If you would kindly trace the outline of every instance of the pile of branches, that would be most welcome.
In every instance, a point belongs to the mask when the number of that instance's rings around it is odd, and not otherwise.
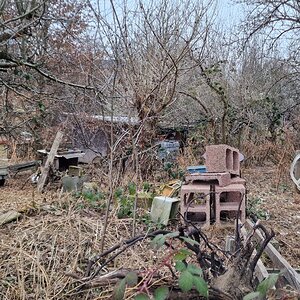
[[[222,299],[226,300],[241,299],[255,288],[254,277],[254,271],[258,261],[268,243],[274,237],[274,233],[271,229],[270,233],[261,223],[256,223],[248,237],[242,241],[240,237],[240,226],[236,225],[235,248],[233,253],[226,252],[215,244],[209,241],[207,237],[201,229],[185,219],[186,224],[178,228],[178,231],[158,230],[145,234],[141,234],[117,244],[104,252],[89,259],[85,273],[85,277],[81,278],[75,274],[68,274],[77,279],[78,287],[78,291],[115,284],[133,270],[121,269],[106,274],[105,268],[109,265],[120,255],[139,242],[144,242],[148,239],[155,239],[159,236],[165,235],[171,237],[170,239],[164,239],[163,243],[166,249],[172,250],[176,249],[176,241],[183,245],[193,254],[191,258],[203,271],[203,279],[209,283],[209,299]],[[171,300],[175,295],[179,299],[199,299],[199,295],[195,289],[185,294],[173,283],[178,278],[178,274],[171,263],[164,259],[163,265],[167,266],[174,280],[166,284],[172,287],[169,296]],[[150,294],[154,287],[144,275],[144,271],[134,270],[138,276],[138,281],[139,291]],[[264,241],[259,245],[253,240],[254,232],[258,229],[262,230],[265,235]],[[151,279],[159,279],[159,266],[156,270],[151,272]],[[254,250],[258,250],[255,255]],[[167,259],[171,258],[167,254]]]

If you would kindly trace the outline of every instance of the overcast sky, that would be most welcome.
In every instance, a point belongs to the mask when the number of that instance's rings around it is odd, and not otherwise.
[[[220,22],[224,22],[227,26],[232,26],[237,25],[242,18],[243,18],[244,12],[242,5],[234,3],[233,2],[232,0],[216,0],[217,2],[217,11]]]

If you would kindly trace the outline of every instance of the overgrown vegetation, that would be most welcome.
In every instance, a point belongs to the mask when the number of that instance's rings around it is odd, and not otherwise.
[[[300,148],[299,89],[299,2],[291,0],[251,0],[231,1],[227,8],[239,12],[240,20],[233,18],[234,26],[219,13],[221,3],[214,1],[159,1],[21,0],[10,1],[0,0],[0,137],[1,155],[7,150],[10,161],[35,159],[36,149],[49,148],[57,131],[64,130],[63,149],[81,148],[93,157],[85,169],[98,184],[99,188],[66,195],[54,192],[44,198],[29,190],[32,200],[19,222],[1,227],[0,262],[0,298],[9,300],[26,299],[109,299],[162,299],[191,296],[215,299],[263,299],[279,277],[274,275],[257,285],[252,280],[256,262],[251,255],[257,245],[249,240],[244,244],[237,238],[235,252],[229,257],[197,227],[178,216],[183,224],[172,224],[167,227],[155,224],[149,219],[149,207],[159,185],[173,179],[183,180],[187,165],[202,165],[205,144],[227,143],[239,148],[245,157],[243,164],[247,167],[272,165],[277,169],[271,184],[275,192],[288,188],[284,181],[295,150]],[[255,195],[248,198],[248,214],[256,219],[267,220],[269,216],[262,197]],[[160,145],[164,141],[178,141],[179,147],[161,149]],[[258,224],[264,231],[267,243],[272,237],[273,232]],[[28,188],[27,180],[20,190]]]
[[[258,197],[254,197],[256,198],[252,198],[248,199],[247,208],[247,214],[256,221],[258,219],[263,220],[267,220],[269,216],[268,217],[268,212],[264,210],[264,209],[260,207],[260,204],[262,204],[262,199]]]

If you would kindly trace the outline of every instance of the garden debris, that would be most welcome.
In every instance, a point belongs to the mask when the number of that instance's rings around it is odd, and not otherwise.
[[[292,180],[296,186],[299,191],[300,191],[300,152],[299,149],[296,153],[296,155],[291,165],[290,170],[290,175]]]
[[[40,161],[38,160],[32,160],[34,161],[25,162],[17,164],[9,165],[8,168],[9,172],[15,176],[17,174],[21,172],[27,171],[28,170],[37,168],[37,167],[40,163]]]
[[[247,196],[248,208],[255,201],[255,208],[253,210],[263,222],[274,229],[279,246],[279,252],[284,254],[285,259],[291,263],[294,268],[300,268],[300,253],[299,249],[300,237],[300,219],[295,217],[299,215],[300,205],[300,196],[295,190],[289,176],[289,172],[285,172],[281,177],[281,183],[277,189],[277,174],[278,170],[271,166],[262,166],[243,170],[243,176],[247,182],[247,188],[248,192]]]
[[[62,178],[63,192],[71,192],[76,191],[74,192],[81,191],[81,190],[83,186],[83,183],[87,181],[89,177],[85,176],[69,176],[67,175]]]
[[[68,298],[77,299],[82,299],[82,291],[74,288],[74,283],[78,284],[78,280],[71,278],[68,274],[73,273],[82,278],[85,272],[85,267],[88,259],[94,257],[100,248],[100,238],[103,227],[103,219],[97,214],[78,208],[78,200],[71,198],[69,194],[65,194],[58,202],[53,201],[48,214],[46,210],[42,210],[43,218],[39,214],[33,215],[29,218],[25,218],[17,224],[12,224],[9,229],[1,226],[0,231],[1,236],[0,245],[0,259],[1,263],[0,274],[0,298],[5,300],[5,295],[9,295],[10,300],[17,299],[21,296],[25,299],[37,298],[44,299],[46,294],[49,299],[63,300]],[[149,243],[138,242],[135,246],[123,253],[107,266],[103,272],[109,272],[122,268],[135,269],[139,270],[149,268],[155,263],[156,251],[149,247]],[[109,221],[105,248],[107,249],[129,238],[132,234],[127,230],[131,224],[131,219],[117,219],[116,211],[112,211],[111,217]],[[107,286],[101,295],[101,299],[111,299],[112,286]],[[99,290],[89,291],[90,299],[96,299],[99,295]],[[164,278],[167,270],[163,268],[160,272],[160,278]],[[54,206],[59,208],[60,215],[53,214]],[[142,233],[146,228],[140,228]],[[51,197],[46,193],[46,197]]]
[[[68,171],[68,175],[71,176],[78,176],[78,177],[83,175],[83,171],[81,167],[77,166],[75,166],[71,165],[73,166],[69,166]]]
[[[174,197],[179,191],[181,187],[182,182],[179,180],[176,179],[171,181],[166,184],[162,185],[160,189],[158,194],[162,196],[170,197]]]
[[[20,213],[16,211],[13,210],[9,211],[5,213],[0,215],[0,225],[2,225],[8,223],[17,219],[21,216],[21,213]]]
[[[8,168],[5,166],[0,166],[0,186],[3,186],[8,176]]]
[[[285,277],[291,286],[293,286],[296,290],[300,291],[300,276],[291,266],[286,259],[282,257],[282,256],[271,243],[267,245],[266,246],[265,251],[268,255],[274,264],[274,266],[278,268],[283,271],[283,277]],[[255,231],[254,234],[254,238],[260,242],[264,240],[263,236],[259,231]],[[254,224],[249,220],[247,220],[245,224],[248,228],[253,228]]]
[[[54,170],[62,172],[69,171],[70,168],[79,168],[80,171],[80,167],[77,167],[77,166],[79,162],[79,158],[83,157],[85,154],[82,150],[78,149],[63,148],[59,148],[54,156],[53,165]],[[36,151],[42,156],[43,163],[44,162],[45,162],[47,157],[49,157],[50,153],[50,152],[44,149]]]
[[[167,225],[170,219],[174,219],[175,218],[178,211],[179,206],[179,202],[180,202],[178,198],[174,198],[162,196],[155,196],[153,200],[151,210],[151,217],[152,221],[160,224]]]
[[[180,148],[180,144],[179,141],[173,140],[164,140],[160,142],[159,143],[158,156],[160,160],[164,161],[165,163],[170,162],[174,162],[179,153]]]
[[[82,199],[72,197],[68,194],[63,194],[58,201],[58,194],[48,190],[43,195],[35,193],[31,185],[26,185],[23,190],[19,190],[25,178],[18,176],[11,180],[2,190],[0,197],[0,210],[5,211],[11,209],[28,214],[31,207],[36,209],[30,212],[30,217],[23,218],[6,226],[1,226],[0,257],[2,268],[0,268],[0,298],[10,294],[10,300],[19,299],[22,294],[24,299],[51,297],[60,300],[68,298],[79,299],[86,295],[87,291],[75,289],[73,285],[80,285],[80,281],[84,276],[87,260],[94,257],[99,253],[100,245],[100,237],[103,226],[103,219],[97,210],[90,209]],[[270,218],[268,225],[274,228],[281,252],[294,268],[300,268],[300,251],[298,251],[300,224],[299,212],[300,206],[300,196],[290,188],[291,184],[289,177],[284,178],[277,192],[273,184],[277,169],[265,167],[252,169],[242,171],[249,187],[248,202],[257,197],[261,200],[257,205],[257,209],[269,212]],[[102,273],[89,284],[97,283],[105,274],[124,269],[139,270],[148,270],[157,265],[164,254],[164,249],[154,250],[147,241],[137,243],[121,254],[102,269]],[[132,218],[117,219],[115,207],[111,212],[108,227],[105,250],[131,237]],[[232,234],[232,227],[217,228],[212,226],[205,231],[209,240],[223,248],[225,245],[224,236]],[[174,281],[167,268],[160,268],[157,284],[171,285]],[[101,289],[101,299],[111,299],[113,285]],[[138,233],[146,233],[153,224],[145,223],[137,225]],[[99,288],[88,291],[90,299],[99,298]],[[130,294],[130,289],[126,289],[126,295]],[[71,277],[71,273],[76,275]],[[174,297],[178,296],[177,292]]]
[[[3,138],[1,134],[0,137],[0,187],[4,185],[5,181],[8,177],[9,173],[8,172],[8,161],[9,161],[7,156],[8,152],[7,141],[5,137],[3,141]]]
[[[50,168],[53,163],[54,159],[60,144],[62,140],[63,134],[61,131],[58,131],[55,138],[45,164],[43,168],[42,169],[41,177],[39,178],[37,186],[38,192],[42,192],[47,179]]]

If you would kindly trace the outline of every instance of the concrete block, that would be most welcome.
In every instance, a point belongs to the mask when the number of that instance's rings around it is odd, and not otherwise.
[[[84,182],[85,182],[89,179],[88,178],[87,176],[80,176],[82,177],[74,176],[65,176],[62,178],[63,192],[71,192],[75,191],[76,192],[81,190]]]
[[[68,173],[69,176],[81,176],[82,174],[82,168],[77,166],[69,166]]]
[[[245,185],[246,184],[246,180],[238,176],[233,176],[235,177],[231,177],[231,183],[229,184],[241,184]]]
[[[206,183],[196,183],[192,184],[188,184],[182,186],[180,194],[181,200],[181,214],[188,220],[194,222],[201,223],[205,223],[208,227],[210,224],[210,184]]]
[[[229,172],[230,174],[239,175],[240,173],[240,159],[239,150],[224,144],[219,145],[212,145],[206,146],[206,160],[205,164],[206,166],[207,172],[213,172],[217,173],[222,172]]]
[[[234,219],[239,209],[240,202],[242,201],[240,208],[240,218],[241,222],[245,222],[246,216],[246,190],[244,184],[231,184],[225,187],[215,186],[215,190],[216,220],[216,224],[221,224],[221,212],[225,211],[231,213]]]
[[[220,186],[226,186],[230,184],[231,182],[231,177],[230,173],[226,172],[222,173],[202,173],[186,175],[185,178],[186,181],[189,182],[193,183],[194,181],[195,185],[197,183],[216,184],[216,183]]]

